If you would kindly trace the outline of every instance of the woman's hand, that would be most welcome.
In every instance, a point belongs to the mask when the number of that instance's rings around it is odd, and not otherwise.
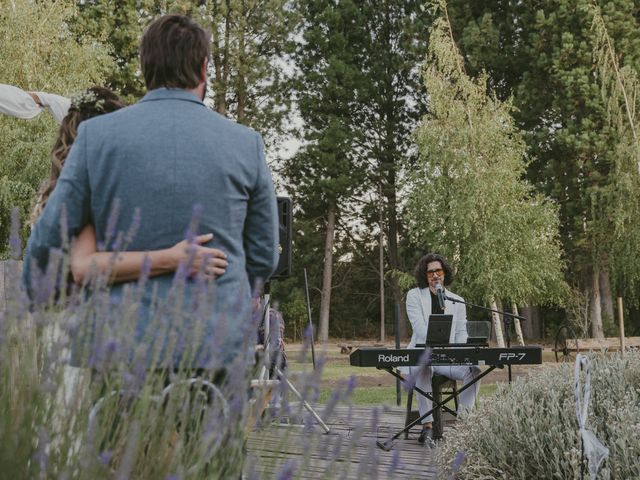
[[[202,244],[209,242],[213,237],[212,233],[196,236],[194,242],[190,243],[186,240],[179,242],[169,249],[169,253],[174,260],[176,269],[181,262],[185,263],[190,262],[189,267],[189,275],[194,276],[201,272],[208,278],[212,279],[220,276],[224,274],[228,265],[226,254],[222,250],[202,246]]]

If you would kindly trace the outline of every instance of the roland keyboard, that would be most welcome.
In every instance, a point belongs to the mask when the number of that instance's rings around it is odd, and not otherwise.
[[[500,348],[469,346],[462,347],[435,347],[431,349],[430,365],[473,365],[484,366],[521,365],[542,364],[542,348],[538,346],[521,346],[506,348]],[[427,359],[424,348],[412,349],[365,348],[355,349],[350,355],[350,362],[351,366],[366,367],[391,368],[396,367],[426,365]]]

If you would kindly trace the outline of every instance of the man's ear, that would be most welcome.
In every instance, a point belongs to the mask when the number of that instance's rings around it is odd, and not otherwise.
[[[208,58],[205,58],[202,64],[201,71],[201,82],[206,82],[207,78],[207,70],[209,61]]]

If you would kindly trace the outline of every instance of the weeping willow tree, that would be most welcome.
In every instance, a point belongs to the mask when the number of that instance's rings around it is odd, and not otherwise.
[[[631,61],[625,63],[616,50],[613,39],[609,34],[600,9],[594,4],[590,9],[593,16],[593,29],[595,34],[594,53],[594,61],[600,82],[602,99],[606,107],[606,118],[614,137],[614,148],[611,156],[613,164],[610,187],[605,193],[609,228],[601,235],[608,245],[613,276],[618,293],[637,305],[640,299],[640,225],[638,221],[640,215],[640,126],[638,110],[640,99],[640,82],[637,70]]]
[[[496,306],[495,300],[520,304],[540,304],[561,303],[566,293],[558,234],[558,218],[555,206],[543,197],[534,193],[531,185],[523,179],[527,163],[525,143],[510,114],[513,107],[510,102],[502,102],[487,93],[486,75],[473,79],[465,72],[463,59],[454,42],[444,0],[432,4],[439,15],[433,26],[423,77],[428,94],[428,112],[415,133],[420,155],[411,176],[407,207],[410,231],[415,240],[430,250],[439,251],[454,261],[458,270],[455,290],[470,300]]]

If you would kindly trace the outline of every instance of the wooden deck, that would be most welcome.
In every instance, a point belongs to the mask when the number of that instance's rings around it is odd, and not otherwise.
[[[327,421],[322,411],[317,411],[331,429],[328,435],[317,424],[309,428],[299,425],[284,425],[274,422],[255,430],[249,435],[247,468],[255,471],[260,478],[343,479],[417,479],[437,479],[437,469],[433,460],[434,451],[416,442],[418,429],[414,429],[406,441],[402,435],[396,442],[393,449],[388,452],[376,447],[376,440],[385,440],[403,428],[404,420],[404,409],[398,406],[379,411],[377,426],[374,426],[374,407],[338,407]],[[290,469],[292,476],[284,475],[284,469]]]

